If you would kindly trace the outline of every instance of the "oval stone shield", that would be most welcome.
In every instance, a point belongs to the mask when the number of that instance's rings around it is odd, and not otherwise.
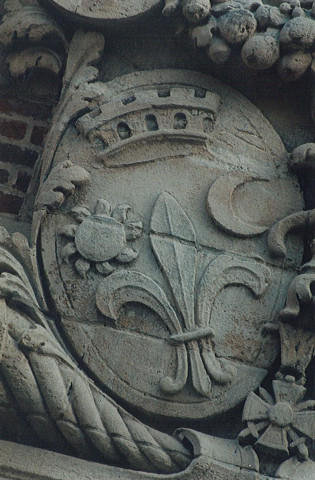
[[[43,265],[55,307],[61,319],[60,328],[80,362],[103,387],[126,404],[149,414],[176,419],[204,419],[234,407],[260,384],[275,359],[279,339],[269,326],[276,324],[278,314],[285,302],[286,290],[300,265],[302,248],[298,237],[289,237],[287,260],[272,256],[267,244],[268,231],[280,219],[304,207],[297,180],[287,167],[287,153],[277,133],[256,107],[234,90],[207,76],[192,72],[166,70],[130,74],[106,84],[101,104],[69,125],[55,153],[52,169],[67,160],[88,171],[90,179],[88,184],[77,189],[56,213],[47,216],[42,227]]]

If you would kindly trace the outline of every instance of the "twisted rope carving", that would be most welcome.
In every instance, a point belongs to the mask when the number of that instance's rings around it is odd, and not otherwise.
[[[79,455],[92,459],[101,457],[107,463],[121,466],[123,464],[131,468],[151,472],[172,473],[183,469],[191,462],[190,454],[178,440],[144,425],[121,408],[109,397],[99,390],[78,367],[62,349],[52,334],[43,327],[27,321],[26,317],[15,313],[10,315],[9,327],[1,361],[1,372],[20,409],[39,437],[44,440],[61,449],[67,444],[72,446]]]
[[[25,237],[20,234],[9,235],[5,229],[0,228],[0,374],[8,394],[9,409],[15,408],[17,412],[22,414],[40,439],[47,444],[63,452],[70,445],[78,456],[93,460],[102,460],[107,463],[150,472],[168,473],[177,472],[184,469],[191,461],[191,454],[176,438],[148,427],[129,414],[95,385],[91,379],[82,371],[63,346],[58,334],[52,331],[47,317],[42,313],[45,306],[40,286],[35,256]]]

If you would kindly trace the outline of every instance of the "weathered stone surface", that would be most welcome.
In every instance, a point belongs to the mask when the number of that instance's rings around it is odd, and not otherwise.
[[[257,474],[255,471],[226,464],[220,462],[212,459],[206,455],[202,455],[196,460],[183,472],[171,476],[165,475],[150,474],[106,466],[46,451],[18,445],[8,442],[0,442],[0,451],[1,461],[0,473],[6,478],[14,480],[18,479],[25,480],[36,477],[49,480],[70,480],[78,478],[85,480],[97,480],[101,478],[105,480],[165,480],[169,478],[177,480],[274,480],[270,477]],[[301,478],[304,480],[311,480],[311,476]]]
[[[314,9],[308,1],[270,6],[254,0],[229,1],[181,0],[97,3],[23,0],[7,0],[1,12],[7,12],[0,27],[0,36],[7,47],[7,60],[16,85],[41,70],[54,77],[64,72],[60,98],[22,210],[33,216],[32,227],[5,220],[0,231],[0,415],[1,437],[85,458],[89,462],[0,441],[0,476],[7,478],[78,478],[252,480],[297,479],[314,480],[315,403],[311,385],[312,361],[315,352],[314,315],[315,247],[307,245],[303,254],[303,239],[313,235],[315,216],[313,195],[314,145],[314,136],[301,130],[310,123],[300,101],[301,85],[281,87],[278,79],[297,80],[310,69],[314,47]],[[10,164],[1,160],[2,195],[11,184],[21,199],[29,183],[30,166],[21,171],[13,164],[23,142],[41,145],[44,124],[28,122],[5,111],[0,133],[10,143]],[[268,113],[275,130],[256,107],[230,87],[208,75],[180,69],[193,68],[227,79],[239,87]],[[230,73],[193,53],[183,35],[188,29],[196,47],[205,49],[211,59]],[[257,69],[257,90],[265,81],[265,103],[252,85]],[[99,28],[98,32],[77,30],[80,22]],[[106,26],[106,45],[99,26]],[[161,13],[175,19],[161,22]],[[289,155],[276,131],[286,140]],[[305,205],[296,175],[304,188]],[[177,39],[170,38],[177,22]],[[64,59],[73,32],[65,68]],[[294,101],[288,109],[289,90]]]
[[[7,13],[3,17],[0,26],[0,43],[8,47],[14,48],[7,57],[7,62],[9,66],[9,72],[12,77],[20,77],[33,69],[43,69],[48,70],[58,75],[63,67],[64,54],[67,49],[67,41],[61,28],[51,16],[40,6],[35,1],[24,4],[23,2],[11,2],[7,1],[4,6]],[[24,47],[21,51],[20,42],[24,42]],[[47,40],[49,37],[54,38],[54,42]]]
[[[207,23],[193,27],[190,33],[198,47],[207,49],[208,56],[216,64],[228,63],[231,51],[239,52],[235,49],[242,45],[241,57],[246,66],[254,70],[269,70],[273,65],[278,64],[278,71],[280,76],[287,81],[294,81],[303,76],[310,66],[314,49],[315,29],[314,15],[311,9],[311,3],[304,2],[301,7],[300,2],[282,3],[278,6],[264,5],[260,2],[226,1],[215,1],[207,19]],[[169,13],[168,4],[165,8]],[[195,19],[190,21],[195,24]]]
[[[242,97],[216,81],[190,72],[160,71],[127,76],[106,85],[99,107],[78,119],[75,127],[68,128],[55,155],[54,166],[66,158],[89,173],[90,181],[75,197],[65,202],[61,212],[47,218],[42,228],[43,262],[53,299],[62,319],[63,329],[77,353],[102,384],[129,404],[153,415],[176,418],[206,418],[228,409],[240,402],[250,390],[258,386],[275,357],[277,342],[272,334],[264,335],[264,325],[274,321],[283,303],[286,287],[281,295],[280,282],[288,286],[300,261],[299,242],[290,240],[286,266],[268,252],[266,240],[267,231],[277,220],[303,206],[295,179],[288,173],[285,162],[286,154],[279,138],[258,111]],[[126,242],[126,226],[137,228]],[[102,197],[103,213],[95,213]],[[259,195],[259,204],[253,199]]]
[[[133,19],[144,14],[149,12],[154,8],[162,4],[162,0],[134,0],[130,2],[126,2],[125,0],[113,0],[109,3],[105,0],[92,3],[88,0],[71,0],[70,2],[66,0],[44,0],[44,4],[52,5],[64,14],[68,15],[77,20],[83,20],[93,24],[108,23]]]

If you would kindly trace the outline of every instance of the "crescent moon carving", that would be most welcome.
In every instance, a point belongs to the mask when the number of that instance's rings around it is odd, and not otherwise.
[[[247,222],[238,216],[233,206],[233,198],[235,190],[242,186],[244,183],[256,181],[257,182],[268,182],[268,179],[258,178],[252,177],[246,174],[241,173],[237,174],[233,174],[233,176],[229,174],[219,177],[212,185],[209,190],[207,198],[207,210],[210,217],[215,223],[225,231],[240,237],[249,237],[259,235],[269,229],[269,225],[262,225],[250,223]]]

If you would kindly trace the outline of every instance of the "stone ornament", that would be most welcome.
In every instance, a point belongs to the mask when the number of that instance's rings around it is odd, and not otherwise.
[[[15,233],[12,237],[1,227],[0,236],[1,274],[0,278],[1,350],[1,377],[5,382],[1,400],[2,411],[9,411],[14,408],[22,412],[29,425],[40,439],[52,447],[63,451],[68,443],[80,455],[85,451],[89,458],[100,454],[106,462],[119,465],[123,458],[134,468],[149,471],[162,471],[173,472],[182,469],[189,463],[190,454],[177,440],[146,427],[128,414],[98,389],[94,383],[85,375],[63,346],[60,338],[47,315],[47,308],[43,299],[33,250],[29,248],[27,241],[23,235]]]
[[[98,272],[106,275],[113,272],[115,268],[109,261],[114,260],[121,263],[129,263],[135,259],[139,253],[131,247],[127,247],[127,243],[140,237],[142,230],[142,222],[129,222],[127,221],[131,207],[130,205],[118,205],[112,212],[109,202],[100,198],[97,202],[93,212],[84,207],[75,207],[72,211],[73,215],[80,225],[70,224],[60,229],[59,234],[71,239],[72,241],[66,244],[63,250],[62,255],[64,261],[69,262],[69,257],[77,253],[81,257],[75,261],[75,268],[79,274],[84,277],[94,263]]]
[[[162,3],[162,0],[136,0],[138,1],[113,0],[109,2],[106,0],[102,0],[92,3],[88,0],[71,0],[70,2],[66,0],[45,0],[45,3],[54,7],[60,12],[73,18],[76,20],[83,20],[92,24],[108,24],[122,22],[129,20],[134,19],[150,12]]]
[[[301,259],[301,244],[298,238],[287,238],[282,259],[276,248],[291,229],[290,218],[300,218],[303,204],[295,176],[287,169],[285,150],[278,136],[257,109],[243,97],[214,79],[192,72],[166,70],[131,74],[104,85],[97,81],[97,69],[91,66],[99,57],[103,43],[101,35],[78,31],[72,42],[60,102],[55,112],[54,127],[47,136],[33,221],[31,247],[24,241],[23,255],[16,252],[15,241],[3,230],[2,266],[2,352],[1,373],[5,379],[7,408],[13,404],[22,410],[37,436],[62,451],[67,445],[91,458],[102,458],[104,462],[149,472],[171,473],[183,470],[200,451],[226,468],[238,468],[249,474],[259,471],[259,462],[253,447],[182,430],[174,437],[145,425],[120,406],[119,402],[151,416],[167,418],[181,422],[191,419],[206,419],[232,408],[248,396],[247,405],[275,358],[279,343],[274,334],[287,289],[294,282]],[[42,272],[48,286],[54,312],[47,309],[40,286]],[[35,251],[39,243],[42,269],[38,270]],[[193,445],[193,454],[180,442],[185,438]],[[230,195],[221,198],[217,191],[220,184]],[[25,253],[33,260],[31,272],[25,259]],[[274,422],[276,411],[267,415],[266,420]],[[53,321],[55,311],[59,315],[60,325]],[[64,339],[74,354],[74,359],[64,344]],[[292,419],[284,427],[297,425]],[[85,50],[76,48],[84,41]],[[252,202],[259,194],[260,204]]]
[[[162,14],[167,17],[174,16],[179,20],[181,31],[187,31],[196,46],[204,50],[213,63],[223,65],[236,55],[240,55],[243,62],[250,69],[258,71],[274,68],[282,79],[294,82],[311,69],[314,50],[315,34],[315,23],[312,2],[293,0],[283,2],[278,6],[272,6],[259,0],[223,1],[215,0],[211,3],[207,0],[165,0],[163,9],[163,0],[138,0],[130,3],[123,0],[115,0],[108,4],[106,0],[95,2],[91,5],[89,1],[42,0],[41,5],[35,0],[6,0],[5,5],[6,13],[0,26],[0,42],[15,50],[6,57],[11,77],[20,77],[31,69],[46,69],[57,75],[61,73],[68,47],[66,39],[61,27],[42,6],[53,7],[73,20],[103,26],[108,26],[140,19],[144,16]],[[53,33],[58,41],[54,48],[45,46],[45,36]],[[17,39],[27,39],[27,47],[21,53]],[[17,31],[17,36],[12,37],[12,31]]]
[[[295,277],[294,268],[299,262],[299,243],[290,242],[293,263],[285,267],[268,253],[266,232],[276,221],[302,205],[293,176],[281,166],[281,175],[275,174],[262,140],[254,140],[250,155],[248,144],[252,139],[251,129],[264,129],[272,140],[270,153],[277,165],[285,154],[281,143],[268,124],[249,103],[213,80],[190,73],[167,71],[127,76],[106,86],[106,91],[98,84],[98,106],[76,120],[75,130],[66,126],[61,147],[55,151],[53,164],[44,168],[54,170],[65,158],[88,173],[89,180],[75,197],[68,196],[52,216],[46,214],[41,227],[44,252],[43,259],[52,296],[62,319],[63,329],[73,347],[99,381],[127,403],[150,414],[178,418],[206,418],[227,410],[245,398],[249,391],[259,385],[275,355],[277,342],[274,336],[264,334],[264,325],[271,322],[268,304],[273,305],[280,275],[287,285]],[[233,191],[233,204],[218,216],[213,205],[226,203],[215,196],[215,184],[220,181],[228,185],[237,166],[237,182],[228,187]],[[139,229],[126,246],[122,225],[109,212],[109,204],[132,206],[126,224]],[[244,301],[252,313],[249,319],[252,342],[250,349],[230,337],[231,328],[242,339],[243,327],[240,317]],[[231,327],[228,315],[219,315],[216,305],[225,301],[225,292],[234,290],[242,300],[238,307],[227,302],[227,308],[238,321]],[[248,124],[247,116],[234,118],[233,105],[240,102],[253,120]],[[249,199],[259,191],[262,206],[251,209]],[[233,146],[226,149],[221,130],[223,124]],[[126,263],[119,261],[124,247],[133,249],[125,257]],[[243,173],[239,171],[238,157],[233,157],[233,150],[241,154]],[[74,213],[82,223],[76,229],[72,221]],[[128,359],[124,365],[116,363],[115,356]],[[106,202],[98,202],[104,193],[106,184]],[[49,176],[40,189],[44,192],[49,181]],[[179,174],[183,180],[180,186],[175,182]],[[286,191],[287,205],[280,193]],[[103,208],[104,214],[94,213],[96,209]],[[91,241],[97,236],[95,251]],[[116,226],[111,234],[110,223]],[[254,349],[259,344],[260,354]],[[133,374],[136,363],[138,374]],[[191,199],[187,204],[188,191]]]
[[[213,1],[211,7],[201,6],[201,2],[187,2],[191,4],[200,4],[198,9],[194,6],[195,15],[190,15],[186,12],[185,1],[183,7],[183,15],[191,25],[189,29],[190,35],[196,46],[205,50],[213,63],[221,65],[229,61],[232,53],[240,51],[241,58],[247,67],[254,70],[267,70],[276,65],[279,76],[287,81],[294,81],[301,77],[311,66],[314,49],[315,29],[314,9],[311,2],[302,2],[293,0],[289,2],[284,2],[277,6],[265,5],[261,0],[255,1],[231,1]],[[173,14],[176,10],[173,5],[180,6],[178,2],[167,2],[163,12],[166,16]]]
[[[313,453],[314,427],[314,400],[307,398],[306,373],[315,349],[313,315],[314,256],[302,266],[303,251],[300,230],[315,226],[314,210],[303,211],[303,200],[294,170],[313,168],[314,144],[299,147],[289,157],[278,135],[259,110],[237,92],[208,76],[184,70],[160,70],[128,74],[105,84],[99,82],[97,64],[105,44],[102,34],[78,30],[71,41],[60,100],[44,148],[35,204],[30,245],[24,236],[0,229],[0,415],[15,414],[17,423],[21,414],[39,440],[58,452],[74,452],[80,457],[104,462],[104,478],[165,478],[170,474],[180,479],[271,480],[263,472],[263,456],[272,450],[275,477],[285,479],[290,471],[309,480],[314,470]],[[218,33],[216,41],[241,46],[255,35],[259,7],[242,8],[232,2],[212,7],[204,0],[166,2],[164,13],[182,12],[188,22],[212,22],[212,12],[217,11]],[[148,425],[141,419],[165,420],[180,426],[196,420],[195,426],[234,408],[244,400],[244,429],[236,439],[223,439],[181,427],[173,435]],[[281,365],[270,390],[260,387],[280,349]],[[29,470],[27,475],[45,478],[40,468]],[[280,36],[292,19],[304,17],[296,13],[282,26]],[[139,15],[125,4],[126,17]],[[87,465],[79,461],[84,476],[90,475]],[[94,476],[101,475],[93,463],[88,463]],[[304,52],[307,56],[313,47],[307,44]]]
[[[41,69],[48,70],[53,74],[59,76],[65,63],[65,59],[68,49],[68,43],[62,28],[51,16],[36,0],[6,0],[4,3],[5,14],[2,19],[0,27],[0,41],[8,50],[8,54],[6,60],[9,68],[9,72],[12,77],[20,78],[30,70],[35,69]],[[54,42],[47,42],[48,37],[54,37]],[[23,42],[23,47],[21,50],[21,42]]]
[[[216,359],[210,339],[215,335],[214,330],[209,326],[213,305],[219,293],[230,284],[239,284],[248,288],[257,296],[261,296],[270,282],[270,273],[268,268],[257,268],[250,262],[234,260],[232,256],[222,255],[208,265],[200,282],[197,296],[194,285],[197,256],[196,246],[182,246],[171,238],[184,238],[192,243],[196,242],[193,226],[174,198],[163,192],[156,202],[151,219],[151,245],[159,264],[169,283],[184,322],[184,326],[180,325],[179,317],[173,309],[166,296],[157,283],[148,277],[137,272],[131,273],[122,272],[103,282],[97,292],[96,302],[97,306],[103,314],[118,320],[120,307],[125,303],[124,294],[128,300],[132,299],[156,310],[171,332],[170,343],[177,346],[177,359],[178,363],[175,378],[165,377],[161,379],[160,386],[163,391],[173,394],[182,391],[187,382],[189,365],[194,389],[203,396],[211,396],[212,381],[223,385],[229,383],[236,374],[236,368],[223,359]],[[164,223],[164,212],[168,215],[169,228],[160,230],[160,225]],[[169,235],[169,239],[159,238],[162,234]],[[198,310],[194,313],[195,296]],[[182,286],[181,290],[177,288],[178,283]]]
[[[308,454],[305,442],[310,441],[315,439],[315,401],[311,400],[303,401],[306,390],[303,386],[294,384],[294,377],[286,376],[285,381],[273,380],[274,399],[265,389],[260,388],[260,397],[253,393],[248,396],[244,407],[243,416],[243,421],[247,422],[248,427],[240,433],[239,438],[240,442],[248,441],[251,439],[255,442],[255,446],[264,450],[282,455],[288,455],[288,450],[289,446],[288,437],[290,440],[290,449],[298,449],[298,453],[304,459],[308,457]]]
[[[259,396],[252,392],[246,399],[243,414],[243,420],[248,426],[239,434],[240,444],[253,443],[257,451],[273,452],[273,455],[282,457],[294,454],[297,456],[282,464],[278,471],[279,476],[286,478],[312,478],[314,473],[314,462],[309,460],[315,435],[315,404],[313,399],[304,399],[307,389],[303,386],[306,381],[306,370],[312,359],[315,351],[313,309],[314,298],[312,289],[315,281],[314,258],[314,247],[312,243],[312,257],[309,262],[303,265],[300,274],[292,281],[288,290],[286,305],[279,315],[279,330],[281,342],[281,366],[273,383],[274,397],[263,388],[259,389]],[[269,246],[276,256],[286,257],[287,251],[284,239],[289,232],[300,228],[313,227],[314,221],[314,210],[309,210],[290,215],[273,226],[269,235]],[[311,143],[296,148],[291,155],[290,162],[293,168],[310,172],[314,167],[312,154],[314,147]]]

